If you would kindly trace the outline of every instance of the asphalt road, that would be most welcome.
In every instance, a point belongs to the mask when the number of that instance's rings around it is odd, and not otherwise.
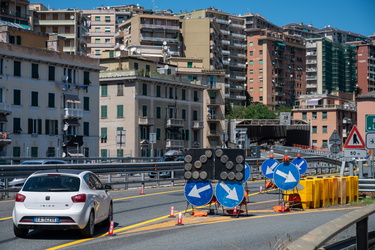
[[[248,186],[250,190],[249,202],[247,206],[248,214],[243,213],[239,217],[231,216],[219,209],[217,214],[204,217],[195,217],[190,215],[190,211],[184,212],[191,209],[187,204],[184,194],[183,186],[152,188],[146,188],[144,194],[140,195],[140,189],[135,189],[111,191],[114,201],[114,210],[115,230],[113,236],[105,236],[109,228],[97,226],[94,239],[81,239],[78,231],[32,231],[26,239],[17,238],[13,235],[11,213],[14,203],[13,201],[0,201],[0,249],[25,249],[29,250],[50,249],[162,249],[272,249],[282,246],[330,220],[349,212],[356,208],[347,205],[320,209],[314,209],[302,211],[293,211],[285,213],[277,213],[272,210],[273,206],[277,205],[279,196],[275,190],[269,193],[258,194],[259,186],[265,182],[250,182]],[[179,212],[184,213],[182,217],[182,225],[178,225],[178,219],[169,217],[171,206],[174,206],[176,217]],[[369,222],[370,229],[375,231],[375,216],[371,216]],[[343,232],[342,236],[352,235],[355,231],[354,227]],[[208,211],[207,207],[196,209],[202,211]]]

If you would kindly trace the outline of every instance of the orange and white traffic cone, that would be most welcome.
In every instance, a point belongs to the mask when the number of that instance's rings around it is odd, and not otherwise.
[[[262,191],[262,186],[260,186],[259,188],[259,192],[261,195]]]
[[[144,185],[142,185],[141,188],[140,195],[144,195],[145,194],[144,189]]]
[[[183,225],[182,220],[182,213],[180,212],[178,216],[178,221],[176,225]]]
[[[170,211],[170,216],[168,217],[175,217],[174,212],[174,206],[171,206]]]
[[[233,211],[233,215],[237,215],[237,210],[238,212],[237,206],[235,206]]]
[[[282,201],[281,206],[281,212],[284,213],[285,211],[285,203],[286,202]]]
[[[115,235],[113,234],[114,228],[114,222],[113,219],[110,223],[108,233],[109,236]]]

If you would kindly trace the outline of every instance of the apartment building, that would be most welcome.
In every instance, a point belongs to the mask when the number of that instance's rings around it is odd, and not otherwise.
[[[136,157],[147,156],[162,156],[166,150],[190,148],[199,145],[203,145],[204,136],[203,129],[204,91],[206,87],[198,81],[192,81],[186,77],[177,77],[175,73],[175,67],[149,60],[142,59],[135,57],[122,57],[118,58],[101,59],[101,65],[107,67],[107,71],[100,73],[100,83],[101,87],[100,100],[100,126],[101,130],[100,157],[113,157],[132,156]],[[154,73],[158,68],[167,69],[170,74],[162,74]]]
[[[332,41],[324,37],[322,38],[312,38],[306,40],[306,70],[307,74],[306,79],[307,84],[306,89],[306,94],[314,94],[331,93],[335,91],[340,91],[346,93],[354,93],[356,86],[356,52],[353,46]]]
[[[87,50],[86,33],[88,30],[88,22],[82,11],[78,9],[61,9],[57,10],[53,9],[47,9],[43,4],[37,3],[30,3],[29,7],[30,11],[30,23],[31,29],[37,32],[48,33],[54,33],[66,38],[64,43],[63,50],[65,53],[77,55],[87,55]]]
[[[295,105],[300,95],[305,94],[306,89],[305,82],[306,77],[305,50],[305,40],[291,35],[284,34],[281,28],[271,23],[262,16],[258,14],[249,13],[242,16],[246,21],[247,43],[247,88],[252,102],[260,102],[268,106],[269,109],[276,110],[281,106],[291,107]]]
[[[225,101],[232,106],[244,106],[246,103],[246,44],[245,22],[243,18],[226,13],[214,8],[208,8],[190,12],[182,13],[177,15],[182,19],[183,45],[183,52],[185,57],[198,57],[204,59],[204,68],[214,70],[225,70],[226,74],[225,85]]]
[[[312,146],[318,149],[328,150],[329,144],[329,139],[333,132],[336,130],[342,141],[342,146],[343,146],[353,126],[357,124],[357,107],[353,99],[353,95],[341,93],[337,93],[336,95],[332,94],[301,95],[299,105],[293,107],[292,112],[293,119],[299,119],[308,122],[311,126],[311,142],[309,146]]]
[[[0,20],[6,22],[18,24],[20,26],[24,28],[30,29],[29,22],[29,1],[27,0],[9,0],[5,1],[1,1],[0,4]]]
[[[194,121],[195,126],[192,125],[193,129],[203,129],[203,143],[196,146],[204,148],[211,148],[222,147],[224,142],[223,138],[224,134],[228,134],[228,133],[225,121],[225,70],[206,70],[203,66],[203,59],[199,58],[192,58],[180,57],[178,58],[171,58],[171,64],[176,65],[176,74],[179,76],[183,76],[196,83],[207,86],[203,94],[203,121],[201,124]]]
[[[370,91],[366,93],[356,97],[357,109],[357,124],[359,132],[364,140],[365,140],[366,136],[366,130],[367,132],[366,125],[366,115],[374,115],[375,113],[375,104],[374,106],[375,100],[375,91]],[[374,131],[371,127],[370,132]]]
[[[321,35],[316,33],[319,29],[312,26],[312,24],[307,25],[303,23],[290,23],[288,24],[280,27],[282,28],[284,33],[294,36],[304,38],[304,39],[311,38],[321,37]]]
[[[0,127],[2,134],[0,141],[0,155],[11,157],[40,157],[83,156],[97,156],[99,149],[99,127],[96,121],[99,116],[98,110],[99,82],[99,71],[103,69],[99,64],[98,60],[61,53],[43,48],[35,48],[3,43],[0,43]]]

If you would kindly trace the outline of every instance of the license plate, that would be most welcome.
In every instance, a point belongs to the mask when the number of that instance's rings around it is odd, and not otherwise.
[[[34,222],[37,223],[55,223],[59,222],[59,218],[57,217],[34,217]]]

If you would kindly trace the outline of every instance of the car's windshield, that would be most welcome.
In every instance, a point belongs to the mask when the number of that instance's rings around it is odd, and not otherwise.
[[[80,181],[78,177],[71,176],[49,175],[47,176],[40,176],[30,177],[25,184],[22,191],[45,192],[68,192],[79,191]]]

